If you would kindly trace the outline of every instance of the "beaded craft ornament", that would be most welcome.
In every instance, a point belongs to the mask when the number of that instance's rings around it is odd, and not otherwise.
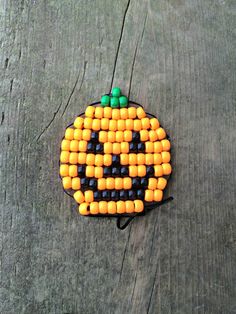
[[[100,102],[93,103],[87,107],[84,113],[77,117],[72,125],[68,126],[61,144],[60,165],[60,175],[65,192],[74,198],[78,205],[78,210],[81,215],[93,217],[118,217],[117,224],[118,228],[124,229],[134,217],[142,215],[154,208],[174,198],[163,199],[163,192],[167,185],[167,181],[172,171],[170,162],[171,158],[170,151],[171,146],[169,138],[156,117],[144,111],[143,107],[133,101],[129,101],[127,97],[121,94],[120,88],[114,87],[110,95],[103,95]],[[121,226],[121,217],[129,217],[125,224]]]

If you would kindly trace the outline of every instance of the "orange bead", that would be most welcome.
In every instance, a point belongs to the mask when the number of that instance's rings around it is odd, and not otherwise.
[[[163,191],[159,190],[155,190],[154,193],[154,201],[159,202],[162,200],[163,196]]]
[[[88,155],[87,153],[86,160],[86,164],[90,166],[93,166],[95,163],[95,155],[91,153],[89,153]]]
[[[113,143],[113,151],[112,149],[113,154],[120,154],[121,152],[121,147],[120,143]]]
[[[67,128],[65,132],[65,139],[69,140],[73,140],[74,138],[74,129],[70,128]]]
[[[97,181],[97,186],[98,190],[105,190],[106,188],[106,179],[104,178],[99,178]]]
[[[145,155],[145,164],[148,165],[152,165],[154,161],[153,154],[149,154],[149,153]]]
[[[157,153],[154,153],[153,156],[153,164],[156,165],[160,165],[162,162],[162,158],[161,154]]]
[[[157,184],[157,189],[162,190],[164,190],[167,184],[167,180],[165,178],[161,177],[159,179],[158,177]]]
[[[171,147],[170,141],[166,139],[162,140],[161,139],[161,143],[163,151],[169,151]]]
[[[129,142],[132,141],[132,132],[129,130],[125,130],[124,133],[124,140],[125,142]],[[124,108],[123,108],[121,109],[126,109]]]
[[[136,115],[137,111],[135,107],[129,107],[128,109],[128,113],[129,119],[135,119],[136,117]]]
[[[65,151],[69,151],[70,149],[70,141],[68,140],[63,139],[61,143],[61,150]]]
[[[136,111],[137,115],[138,118],[141,119],[146,117],[146,114],[143,108],[142,107],[138,107]]]
[[[170,175],[172,171],[171,165],[168,163],[164,163],[162,164],[163,174],[166,175]]]
[[[128,153],[129,151],[129,146],[128,142],[122,142],[121,145],[121,153]]]
[[[101,129],[104,130],[108,130],[109,128],[109,119],[107,118],[102,118],[101,121]]]
[[[138,174],[138,170],[137,166],[135,166],[131,165],[130,167],[129,165],[129,176],[132,177],[136,177]]]
[[[165,138],[166,137],[166,133],[164,129],[160,127],[160,129],[159,127],[156,131],[158,139],[161,140]]]
[[[144,210],[144,206],[143,201],[139,200],[134,200],[134,204],[135,208],[134,211],[138,213],[142,212]]]
[[[155,178],[149,178],[148,181],[148,189],[151,190],[155,190],[157,187],[157,179]]]
[[[78,148],[80,152],[86,152],[87,148],[87,141],[82,140],[78,142]]]
[[[80,142],[76,140],[72,140],[70,143],[70,151],[75,152],[77,152],[79,149],[79,144]]]
[[[105,166],[111,166],[112,162],[112,155],[110,154],[104,154],[103,158],[103,162]]]
[[[108,202],[104,201],[100,201],[99,204],[99,213],[102,214],[107,214],[108,210]]]
[[[160,125],[158,119],[156,118],[151,118],[150,121],[150,125],[152,130],[154,130],[158,129]]]
[[[164,163],[169,163],[171,158],[171,157],[169,152],[165,152],[165,151],[161,153],[162,161]]]
[[[95,115],[94,113],[95,118],[99,119],[103,118],[103,114],[104,110],[102,107],[96,107],[95,110]]]
[[[130,177],[125,177],[123,180],[123,188],[128,190],[129,189],[133,188],[132,187],[132,181]]]
[[[92,125],[92,129],[95,131],[99,131],[101,126],[101,120],[99,119],[93,119]],[[102,107],[101,109],[103,109]]]
[[[123,131],[116,131],[116,142],[120,142],[119,143],[123,141],[124,140],[124,136]]]
[[[160,177],[163,176],[163,170],[162,165],[154,165],[154,173],[156,177]]]
[[[154,151],[155,153],[159,153],[162,152],[162,145],[160,141],[156,141],[155,143],[154,141]]]
[[[77,166],[75,165],[70,165],[69,168],[69,176],[72,177],[77,177],[78,175]]]
[[[74,126],[75,128],[82,129],[84,124],[84,119],[81,117],[77,117],[74,122]]]
[[[74,178],[72,178],[72,189],[75,190],[79,190],[81,188],[80,179],[81,178],[76,177]]]
[[[129,164],[132,165],[136,165],[137,163],[137,155],[133,153],[130,153],[129,156]]]
[[[70,177],[64,177],[62,178],[63,188],[66,189],[71,189],[72,185],[72,181]]]
[[[121,178],[115,178],[115,190],[118,190],[123,189],[123,179]]]
[[[126,212],[126,208],[125,203],[124,201],[119,201],[115,204],[117,204],[117,212],[118,214],[122,214]]]
[[[134,120],[130,119],[126,119],[128,120],[125,120],[126,126],[126,130],[133,130],[134,124]]]
[[[136,168],[138,168],[138,176],[141,177],[145,177],[146,175],[146,166],[144,165],[140,165]]]
[[[146,130],[150,128],[150,119],[146,117],[147,118],[143,118],[141,119],[142,129],[145,130]]]
[[[90,205],[90,214],[96,215],[99,214],[99,203],[97,202],[91,202]]]
[[[120,119],[120,109],[112,109],[112,119],[116,120]]]
[[[116,131],[117,129],[117,121],[115,120],[110,120],[109,123],[109,130],[112,131]]]
[[[100,131],[99,134],[99,141],[100,143],[104,143],[108,141],[108,132],[104,131]]]
[[[93,191],[91,190],[86,190],[84,193],[85,202],[90,203],[94,201]]]
[[[103,166],[103,155],[99,154],[96,154],[95,157],[95,163],[94,161],[95,166]]]
[[[145,190],[145,201],[150,202],[152,202],[154,199],[154,192],[151,190]]]
[[[138,153],[137,156],[137,164],[140,165],[144,165],[145,163],[145,154],[141,153]]]
[[[81,129],[75,129],[74,132],[74,139],[77,140],[81,140],[82,138],[83,130]]]
[[[120,111],[120,118],[125,120],[128,119],[128,109],[126,108],[121,108]]]
[[[104,110],[104,118],[106,118],[110,119],[112,116],[112,108],[110,107],[105,107]]]
[[[108,204],[108,214],[115,214],[117,210],[116,207],[116,202],[113,201],[109,201]]]
[[[154,151],[154,143],[149,141],[145,142],[145,149],[146,153],[153,153]]]
[[[68,163],[69,162],[69,158],[70,154],[69,151],[61,151],[60,157],[60,161],[63,163]]]
[[[103,167],[95,167],[94,172],[94,177],[97,178],[102,178],[103,176]]]
[[[94,173],[95,171],[94,166],[86,166],[86,173],[85,171],[86,177],[94,177]]]
[[[87,106],[86,110],[85,111],[85,116],[88,117],[93,118],[94,116],[95,111],[95,107],[93,106]]]
[[[78,153],[78,163],[81,165],[86,163],[87,156],[86,153],[82,152]]]
[[[117,129],[120,131],[124,131],[126,127],[125,120],[123,120],[119,119],[117,122]]]
[[[148,141],[149,138],[149,134],[148,130],[140,130],[140,140],[143,142]]]
[[[111,142],[112,143],[116,141],[116,132],[112,131],[108,131],[108,142]]]
[[[140,131],[142,128],[141,120],[137,119],[135,119],[134,122],[134,126],[133,127],[134,131]]]
[[[89,129],[83,129],[82,134],[82,139],[86,141],[90,141],[91,137],[91,130]]]
[[[85,198],[84,199],[84,194],[79,190],[75,192],[73,196],[74,196],[75,201],[80,204],[84,202]]]
[[[127,213],[133,213],[134,211],[134,207],[135,209],[134,204],[134,202],[130,200],[129,200],[125,201],[126,214]]]
[[[115,178],[106,178],[106,189],[107,189],[111,190],[115,188]]]
[[[84,216],[85,216],[90,214],[89,209],[89,204],[87,203],[83,203],[79,205],[79,213]]]
[[[109,142],[105,142],[107,143],[104,143],[104,153],[107,154],[111,154],[113,149],[113,144]]]
[[[120,157],[120,161],[121,165],[128,165],[129,163],[129,155],[124,153],[121,153]]]
[[[84,120],[84,128],[87,129],[92,129],[92,127],[93,119],[88,117],[87,116]]]
[[[151,142],[154,142],[158,140],[158,136],[156,131],[152,130],[150,130],[149,133],[149,138]]]
[[[74,164],[74,165],[78,163],[78,153],[74,152],[71,152],[69,158],[69,162],[70,164]]]

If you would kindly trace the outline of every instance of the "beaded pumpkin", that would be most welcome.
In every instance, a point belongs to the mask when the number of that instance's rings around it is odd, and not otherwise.
[[[71,195],[78,204],[78,210],[81,215],[100,216],[130,216],[143,214],[146,208],[160,204],[163,200],[163,192],[167,185],[167,180],[172,170],[170,162],[171,158],[170,151],[171,145],[166,133],[155,116],[146,113],[142,106],[128,100],[127,96],[121,95],[120,88],[115,87],[111,94],[102,96],[100,102],[88,106],[83,114],[77,117],[72,125],[67,128],[61,144],[60,165],[60,175],[64,189]]]

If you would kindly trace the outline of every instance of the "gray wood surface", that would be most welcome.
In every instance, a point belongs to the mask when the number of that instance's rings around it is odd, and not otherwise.
[[[236,314],[236,212],[235,208],[236,158],[236,75],[236,0],[183,0],[61,1],[26,1],[2,0],[0,9],[1,51],[0,165],[1,173],[0,187],[1,267],[0,313],[7,313],[139,313],[193,313]],[[167,192],[175,197],[174,201],[136,221],[124,231],[117,230],[114,220],[85,219],[76,214],[74,201],[63,193],[58,176],[59,145],[65,128],[90,102],[97,100],[114,85],[121,87],[130,98],[143,104],[147,110],[157,115],[172,138],[174,173]]]

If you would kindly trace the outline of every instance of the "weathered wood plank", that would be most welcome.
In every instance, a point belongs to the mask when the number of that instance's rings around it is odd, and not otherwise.
[[[236,115],[235,96],[235,51],[236,47],[235,30],[236,7],[234,1],[189,0],[105,1],[20,1],[6,0],[1,2],[1,108],[0,112],[1,170],[0,190],[1,210],[1,279],[1,313],[232,313],[236,311],[236,288],[235,177],[235,121]],[[172,138],[174,174],[169,186],[169,193],[175,197],[175,201],[136,221],[124,232],[117,230],[114,221],[82,218],[69,209],[75,208],[75,203],[62,193],[58,172],[59,145],[64,129],[87,104],[97,99],[114,85],[118,85],[134,100],[141,102],[147,110],[157,115]]]

